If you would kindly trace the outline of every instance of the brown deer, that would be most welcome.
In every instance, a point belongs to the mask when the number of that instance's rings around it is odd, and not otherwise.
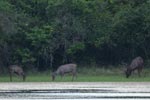
[[[52,79],[54,82],[56,75],[60,75],[61,77],[61,78],[65,75],[63,74],[70,73],[72,74],[72,82],[74,80],[74,76],[75,78],[77,71],[76,73],[76,69],[77,65],[75,64],[64,64],[66,65],[62,65],[59,67],[58,68],[55,72],[52,73]]]
[[[141,73],[144,66],[144,62],[142,58],[143,57],[135,57],[137,58],[133,59],[131,63],[127,68],[125,72],[126,76],[127,79],[135,69],[136,70],[138,71],[139,78],[141,75]]]
[[[24,80],[25,82],[26,76],[22,68],[23,67],[21,67],[17,65],[12,65],[10,66],[9,67],[9,71],[10,77],[10,81],[12,81],[12,75],[15,74],[23,78],[23,82]]]

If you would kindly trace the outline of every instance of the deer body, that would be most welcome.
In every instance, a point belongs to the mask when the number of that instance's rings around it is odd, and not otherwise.
[[[26,77],[25,74],[23,70],[20,66],[16,65],[12,65],[10,66],[9,67],[9,71],[10,77],[10,81],[12,81],[12,75],[15,74],[23,78],[23,80],[24,82]]]
[[[137,69],[138,73],[139,77],[140,76],[143,68],[144,66],[144,62],[142,58],[143,57],[135,57],[137,58],[133,59],[131,63],[127,68],[125,72],[126,74],[127,79],[135,69],[136,71]]]
[[[62,65],[59,67],[58,68],[53,74],[52,72],[52,79],[54,82],[56,75],[60,75],[62,77],[65,75],[63,74],[70,73],[72,74],[72,80],[73,82],[75,75],[76,77],[76,72],[77,74],[76,69],[77,65],[75,64],[64,64],[66,65]]]

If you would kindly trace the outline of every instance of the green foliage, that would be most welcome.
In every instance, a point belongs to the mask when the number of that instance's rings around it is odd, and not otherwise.
[[[16,61],[19,59],[21,59],[21,62],[20,63],[24,64],[24,65],[28,63],[32,63],[35,62],[35,58],[33,58],[31,52],[30,53],[29,49],[17,49],[16,52],[16,56],[14,57],[17,57],[18,54],[18,58],[15,58],[13,59]]]
[[[81,51],[85,49],[85,45],[82,43],[76,43],[72,45],[71,45],[69,49],[67,51],[68,54],[75,54],[76,52],[81,50]]]
[[[0,3],[0,11],[7,12],[11,12],[13,6],[7,1],[5,1],[1,0]]]
[[[37,69],[42,70],[46,70],[50,68],[53,70],[58,66],[64,63],[76,62],[82,64],[93,64],[104,65],[119,64],[122,62],[130,62],[131,59],[137,56],[142,56],[145,60],[149,60],[150,56],[150,49],[149,45],[150,39],[150,4],[149,0],[1,0],[0,3],[0,44],[0,52],[3,52],[0,55],[0,64],[3,66],[7,66],[11,64],[20,64],[24,65],[29,64]]]
[[[51,35],[52,31],[53,31],[51,26],[43,26],[45,27],[41,28],[36,27],[32,29],[30,33],[26,33],[27,37],[27,39],[31,41],[31,45],[36,47],[37,46],[42,46],[42,44],[45,44],[49,42],[47,41],[53,37],[51,36],[52,34]]]

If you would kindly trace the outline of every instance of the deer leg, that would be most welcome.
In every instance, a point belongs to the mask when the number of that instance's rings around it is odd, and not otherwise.
[[[19,72],[15,72],[15,73],[20,80],[22,78],[22,74]]]
[[[74,73],[72,76],[72,82],[74,79]]]
[[[23,72],[23,81],[26,81],[26,76]]]
[[[63,79],[64,75],[64,73],[59,74],[61,75],[61,81]]]
[[[26,74],[22,73],[20,75],[22,78],[24,82],[25,80],[25,75]]]
[[[10,80],[12,83],[12,73],[10,73]]]
[[[9,71],[10,81],[12,81],[12,76],[13,72],[11,71]]]
[[[141,73],[142,69],[138,69],[138,76],[141,77]]]
[[[76,72],[73,72],[72,77],[72,81],[74,81],[74,77],[76,77],[77,79]]]

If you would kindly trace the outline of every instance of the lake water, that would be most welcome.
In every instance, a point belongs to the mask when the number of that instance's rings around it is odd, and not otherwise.
[[[60,83],[62,82],[56,83],[34,83],[30,83],[24,82],[26,83],[0,83],[0,88],[1,86],[0,93],[0,100],[63,100],[61,99],[66,100],[150,100],[150,83],[147,82],[145,83],[132,82],[130,83],[106,82],[94,82],[90,83],[86,82],[80,82],[70,83],[72,82],[66,83],[68,82]]]

